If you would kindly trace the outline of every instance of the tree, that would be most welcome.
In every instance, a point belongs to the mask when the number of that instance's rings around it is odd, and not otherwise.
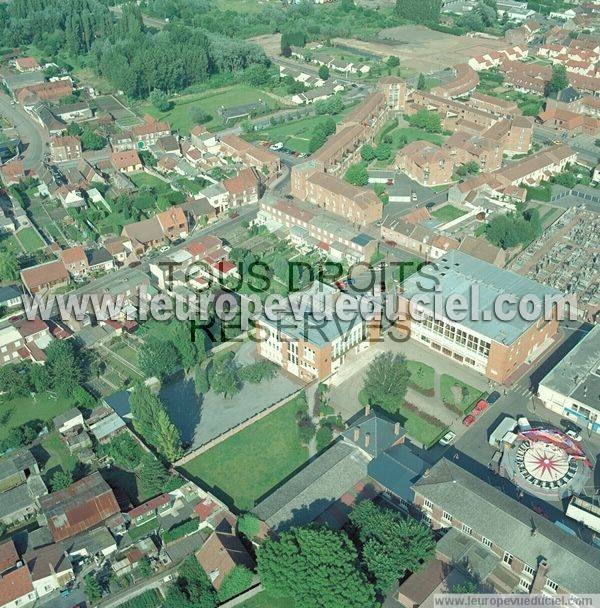
[[[156,108],[161,112],[166,112],[172,109],[174,106],[173,102],[169,100],[168,95],[163,91],[158,89],[154,89],[149,96],[149,100],[155,108]]]
[[[400,61],[398,57],[394,55],[390,55],[387,59],[386,62],[387,66],[391,68],[397,67],[400,65]]]
[[[456,584],[452,586],[450,592],[454,594],[473,594],[477,592],[477,584],[472,581],[467,581],[461,584]]]
[[[174,344],[169,340],[165,340],[152,336],[146,340],[145,348],[141,352],[139,360],[139,366],[141,370],[147,377],[155,376],[162,380],[174,373],[179,363],[179,354]]]
[[[277,373],[277,368],[274,364],[264,360],[261,360],[243,367],[239,369],[239,376],[240,380],[254,384],[261,383],[264,379],[269,380],[275,377]]]
[[[81,141],[82,147],[84,151],[89,150],[99,150],[105,147],[107,142],[104,138],[96,134],[91,128],[86,126],[83,130],[81,134]]]
[[[69,340],[52,340],[46,351],[46,361],[45,365],[48,370],[51,388],[56,391],[58,395],[64,398],[70,397],[83,378],[83,374],[81,362],[81,358],[77,353],[73,342]]]
[[[206,367],[202,365],[197,365],[194,375],[195,389],[197,395],[206,394],[210,389],[207,371]]]
[[[410,375],[406,362],[403,356],[389,352],[378,354],[367,369],[363,384],[363,388],[371,404],[377,405],[390,412],[396,412],[399,406],[403,404],[408,386]]]
[[[199,106],[193,106],[190,110],[190,116],[193,122],[197,124],[203,124],[208,122],[212,119],[212,115]]]
[[[237,565],[224,577],[217,594],[219,602],[224,602],[240,594],[248,589],[252,585],[253,577],[253,573],[247,568],[241,565]]]
[[[131,393],[129,398],[134,429],[151,445],[155,445],[157,440],[155,423],[157,418],[158,412],[162,406],[159,400],[144,383],[139,383]]]
[[[214,608],[217,604],[216,593],[204,571],[193,555],[182,564],[179,570],[179,575],[175,583],[167,589],[165,605],[166,608]]]
[[[357,567],[357,552],[346,534],[326,528],[293,528],[289,531],[282,532],[277,540],[269,539],[262,544],[257,556],[258,570],[262,584],[269,594],[279,598],[293,598],[295,606],[301,608],[373,608],[377,605],[373,587]]]
[[[414,114],[408,117],[408,122],[410,126],[423,129],[428,132],[433,133],[440,133],[442,129],[440,116],[436,112],[423,109],[421,109]]]
[[[425,77],[423,73],[420,73],[418,79],[417,86],[417,90],[422,91],[426,90],[426,81]]]
[[[368,174],[366,166],[364,163],[357,163],[349,166],[345,173],[344,178],[348,183],[358,186],[365,186],[368,182]]]
[[[168,414],[162,406],[157,413],[155,435],[156,433],[156,442],[155,446],[161,455],[169,462],[173,462],[179,459],[183,453],[180,434],[178,430],[170,419]]]
[[[152,567],[150,559],[146,555],[139,561],[138,570],[141,577],[145,578],[149,577],[152,573]]]
[[[209,381],[211,389],[216,393],[222,395],[226,398],[231,397],[239,392],[240,388],[240,384],[237,366],[233,358],[233,353],[229,352],[216,356],[213,360],[209,373]]]
[[[291,46],[287,43],[286,43],[282,45],[281,50],[281,55],[287,58],[291,57],[292,51]]]
[[[26,376],[18,365],[10,364],[0,367],[0,391],[7,399],[12,399],[29,395],[30,389]]]
[[[555,94],[569,86],[569,82],[565,66],[558,63],[552,66],[552,78],[548,83],[546,89],[546,96]]]
[[[329,98],[318,101],[314,104],[315,113],[318,115],[328,114],[333,115],[339,114],[344,108],[344,104],[341,95],[336,94]]]
[[[102,596],[102,591],[99,583],[94,575],[90,573],[84,577],[84,590],[85,594],[89,600],[93,603],[97,602]]]
[[[63,470],[59,470],[54,473],[50,481],[50,485],[54,493],[65,488],[69,487],[73,482],[72,474]]]
[[[19,266],[16,255],[13,251],[5,250],[0,252],[0,281],[11,281],[16,280],[20,277],[19,270]]]
[[[414,23],[425,24],[437,24],[439,19],[440,13],[442,6],[442,0],[396,0],[395,11],[399,17]]]
[[[392,155],[392,148],[390,144],[386,143],[380,143],[375,149],[374,153],[378,160],[382,161],[390,159]]]
[[[330,72],[328,67],[325,65],[321,65],[318,71],[318,75],[321,80],[328,80],[330,76]]]
[[[171,325],[171,338],[173,343],[179,354],[181,363],[185,370],[191,369],[198,361],[198,352],[197,343],[192,341],[192,335],[190,329],[189,323],[177,320],[174,320]]]
[[[357,505],[351,513],[349,519],[356,530],[362,545],[361,555],[365,564],[375,579],[377,587],[384,593],[388,592],[394,583],[408,572],[414,573],[421,569],[433,555],[436,544],[431,529],[411,518],[405,518],[395,511],[379,507],[369,500],[364,500]]]
[[[154,495],[164,492],[169,480],[169,475],[163,464],[151,454],[146,452],[142,457],[139,470],[140,482],[145,494]]]
[[[238,517],[237,522],[237,528],[238,532],[242,534],[247,538],[251,540],[259,534],[260,530],[260,521],[257,517],[250,513],[244,513]]]
[[[367,162],[371,162],[375,157],[375,152],[374,148],[370,145],[366,144],[361,147],[361,159]]]

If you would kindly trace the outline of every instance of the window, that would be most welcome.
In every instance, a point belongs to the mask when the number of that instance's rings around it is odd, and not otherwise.
[[[443,520],[444,520],[449,523],[452,523],[452,515],[449,513],[445,511],[443,513]]]
[[[558,589],[558,584],[553,581],[550,579],[546,579],[546,583],[545,586],[552,591],[556,592]]]
[[[513,557],[510,553],[506,552],[505,552],[503,557],[503,561],[506,565],[510,566],[511,565],[513,561]]]
[[[471,535],[472,533],[472,528],[469,526],[463,523],[462,526],[462,531],[466,534]]]
[[[431,510],[433,509],[433,504],[430,500],[426,499],[424,499],[424,507]]]
[[[519,587],[525,591],[529,591],[531,587],[531,583],[532,584],[530,580],[526,578],[521,578],[519,582]]]
[[[535,569],[528,565],[529,564],[524,564],[523,571],[525,574],[532,576],[535,574]]]
[[[481,541],[482,543],[483,544],[489,548],[492,548],[493,544],[491,540],[485,537],[482,537]]]

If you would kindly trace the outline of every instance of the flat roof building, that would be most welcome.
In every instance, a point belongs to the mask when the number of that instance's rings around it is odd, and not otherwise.
[[[409,331],[412,338],[447,356],[484,374],[495,381],[503,382],[522,365],[536,359],[550,344],[558,329],[557,307],[561,302],[561,292],[457,250],[452,250],[419,273],[415,273],[404,282],[400,300],[398,325]],[[529,298],[536,299],[543,307],[533,320],[527,320],[517,307]],[[466,309],[450,314],[454,304],[459,299],[464,299]],[[550,319],[544,319],[544,303],[550,305],[552,297],[558,301],[551,307]],[[498,306],[504,297],[512,298],[513,304]],[[501,318],[505,310],[514,313],[509,321]]]
[[[574,420],[579,424],[596,432],[600,432],[600,422],[598,418],[600,411],[600,325],[595,325],[589,333],[549,372],[539,384],[538,395],[548,409]]]

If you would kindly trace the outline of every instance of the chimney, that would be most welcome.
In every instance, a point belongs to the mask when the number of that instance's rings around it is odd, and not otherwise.
[[[359,427],[355,427],[354,429],[353,438],[354,442],[358,442],[360,435],[360,429]]]
[[[365,416],[369,416],[370,414],[370,404],[367,404],[365,407]]]
[[[398,422],[396,422],[394,426],[394,433],[397,437],[400,433],[400,423]]]
[[[535,574],[531,589],[531,593],[539,593],[546,584],[547,575],[549,568],[547,560],[542,556],[539,560],[537,570]]]
[[[365,448],[368,448],[370,443],[370,433],[366,433],[365,436]]]

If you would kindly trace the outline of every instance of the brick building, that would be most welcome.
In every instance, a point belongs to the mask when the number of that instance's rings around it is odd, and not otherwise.
[[[22,282],[29,293],[32,295],[39,292],[48,291],[68,285],[69,279],[69,274],[62,261],[58,260],[30,267],[20,272]]]
[[[323,172],[319,168],[319,164],[312,160],[300,165],[295,165],[291,171],[291,193],[301,200],[310,202],[353,223],[363,226],[378,221],[382,216],[382,202],[372,190],[351,185],[336,177]]]
[[[447,459],[442,459],[414,484],[414,503],[421,511],[425,520],[434,528],[447,530],[436,549],[438,559],[450,564],[459,559],[483,582],[493,586],[498,592],[541,593],[551,595],[557,593],[572,593],[583,594],[600,592],[600,552],[593,546],[563,531],[552,522]]]
[[[82,146],[79,138],[75,136],[64,136],[62,137],[55,137],[50,140],[50,154],[52,162],[58,162],[78,159],[82,157]]]
[[[292,313],[280,315],[277,320],[272,320],[263,315],[257,321],[257,353],[276,364],[289,373],[304,380],[324,379],[341,368],[348,354],[358,351],[367,346],[363,342],[377,339],[379,335],[379,323],[375,321],[367,321],[363,319],[358,308],[350,320],[342,320],[336,317],[330,319],[319,317],[328,310],[334,311],[335,301],[342,294],[337,289],[321,283],[313,283],[312,287],[303,292],[295,292],[294,298],[311,295],[314,299],[301,320],[295,318]]]
[[[397,169],[404,171],[408,176],[424,186],[436,186],[452,183],[455,166],[459,164],[448,151],[428,142],[419,140],[406,145],[397,152],[395,161]]]
[[[561,294],[556,290],[456,250],[451,250],[427,270],[427,276],[416,273],[404,282],[400,300],[400,317],[397,325],[410,331],[410,337],[498,382],[505,382],[521,365],[534,360],[549,347],[558,330],[557,309],[562,306]],[[551,320],[544,319],[543,310],[534,321],[527,321],[515,308],[525,295],[534,295],[544,305],[544,299],[555,298],[556,302],[550,310]],[[437,284],[442,302],[458,294],[463,295],[468,304],[468,310],[459,321],[449,318],[445,307],[436,306],[433,296],[433,288]],[[493,305],[506,293],[512,294],[516,303],[511,309],[516,313],[512,320],[499,320]]]

